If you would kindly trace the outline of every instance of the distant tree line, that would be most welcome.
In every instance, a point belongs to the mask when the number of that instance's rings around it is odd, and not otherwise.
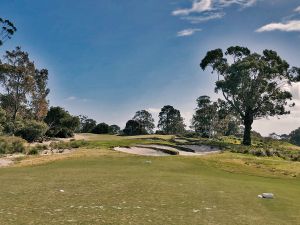
[[[300,127],[292,131],[288,134],[281,134],[281,135],[274,133],[274,132],[269,135],[269,139],[270,138],[277,140],[283,140],[291,143],[295,145],[300,146]]]

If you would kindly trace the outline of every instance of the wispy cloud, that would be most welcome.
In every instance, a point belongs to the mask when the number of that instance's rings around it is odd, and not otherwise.
[[[293,11],[300,13],[300,6],[298,7]]]
[[[181,17],[181,19],[188,20],[190,23],[195,24],[201,23],[204,22],[215,19],[220,19],[224,17],[225,15],[225,13],[223,12],[211,12],[213,13],[209,13],[199,16],[189,16]]]
[[[199,13],[207,11],[212,10],[213,3],[212,0],[194,0],[194,1],[191,8],[179,9],[176,10],[171,13],[175,16],[177,16],[188,15],[192,13]]]
[[[195,24],[205,22],[211,20],[223,18],[226,15],[224,11],[224,8],[228,7],[234,4],[238,5],[242,8],[253,6],[258,0],[193,0],[193,2],[190,8],[180,8],[173,11],[172,14],[174,16],[179,16],[181,19],[186,20],[190,23]]]
[[[224,7],[231,6],[229,5],[236,4],[241,5],[243,7],[249,7],[254,5],[257,1],[258,0],[219,0],[219,4]]]
[[[192,28],[190,29],[185,29],[181,31],[180,30],[177,34],[178,37],[190,36],[197,32],[201,31],[201,29],[196,28]]]
[[[293,20],[289,21],[280,23],[272,23],[265,25],[260,28],[256,30],[256,32],[260,32],[277,31],[275,30],[279,31],[290,32],[300,31],[300,20]]]

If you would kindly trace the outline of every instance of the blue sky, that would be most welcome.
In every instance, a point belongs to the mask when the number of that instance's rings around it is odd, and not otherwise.
[[[31,57],[40,68],[44,67],[49,70],[50,104],[62,106],[75,115],[84,114],[101,122],[114,123],[123,126],[139,109],[149,109],[156,117],[159,110],[163,105],[170,104],[181,111],[188,125],[195,107],[195,99],[201,95],[210,95],[215,99],[214,89],[215,75],[200,70],[199,63],[207,51],[216,48],[226,48],[232,45],[242,45],[259,52],[266,48],[275,50],[292,65],[300,67],[300,0],[148,0],[131,0],[127,1],[117,0],[53,0],[49,1],[31,0],[0,0],[0,16],[14,22],[18,29],[16,35],[1,48],[1,53],[18,45],[22,46],[23,50],[28,51]],[[296,104],[299,99],[299,108],[294,108],[292,114],[279,120],[275,119],[255,121],[254,128],[266,135],[273,131],[284,133],[300,126],[300,85],[296,84],[290,89],[294,93]]]

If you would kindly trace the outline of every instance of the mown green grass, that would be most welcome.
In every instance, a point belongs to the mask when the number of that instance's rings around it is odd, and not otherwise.
[[[94,141],[90,142],[92,150],[79,150],[76,157],[70,157],[56,161],[50,161],[40,165],[4,168],[0,169],[0,224],[140,224],[218,224],[222,225],[245,224],[265,225],[300,224],[300,177],[294,177],[269,170],[279,165],[286,170],[297,171],[300,167],[298,162],[291,162],[273,158],[257,158],[252,156],[230,153],[193,158],[176,156],[166,157],[147,157],[130,155],[109,150],[112,145],[130,145],[141,142],[146,143],[159,140],[144,140],[140,138],[131,140],[120,137],[101,137],[102,141],[94,137]],[[276,198],[271,200],[260,199],[256,196],[263,192],[273,192]],[[261,167],[257,167],[256,162],[260,162]],[[30,156],[34,160],[40,157]]]

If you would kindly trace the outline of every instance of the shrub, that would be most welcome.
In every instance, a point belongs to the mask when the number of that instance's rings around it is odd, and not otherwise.
[[[141,124],[137,121],[133,120],[128,120],[130,121],[127,121],[125,129],[123,131],[124,135],[129,135],[127,136],[134,135],[138,135],[147,134],[147,131],[144,129],[143,129]]]
[[[92,133],[97,134],[108,134],[110,130],[110,128],[108,124],[104,123],[101,123],[97,125],[97,127],[96,125],[92,131]]]
[[[266,156],[266,154],[264,150],[260,149],[253,149],[248,152],[251,154],[259,157],[263,156]]]
[[[36,147],[32,147],[32,149],[31,147],[27,153],[29,155],[36,155],[40,152],[39,151]]]
[[[72,137],[76,129],[77,131],[80,125],[80,121],[78,117],[70,115],[67,111],[60,107],[51,107],[45,119],[45,122],[49,125],[49,129],[46,134],[47,136],[52,137],[58,137],[63,138]]]
[[[29,142],[33,142],[35,141],[42,140],[42,139],[46,132],[48,128],[47,124],[43,123],[45,122],[40,122],[32,120],[28,121],[25,121],[24,126],[15,132],[16,135],[21,137]]]
[[[50,143],[50,147],[53,149],[64,149],[79,148],[87,145],[89,143],[83,140],[75,140],[77,141],[63,142],[64,141],[56,142],[52,142]]]
[[[2,136],[4,137],[0,137],[0,154],[8,154],[19,153],[23,153],[25,152],[25,148],[24,143],[25,145],[25,140],[22,139],[18,137],[14,137]]]

